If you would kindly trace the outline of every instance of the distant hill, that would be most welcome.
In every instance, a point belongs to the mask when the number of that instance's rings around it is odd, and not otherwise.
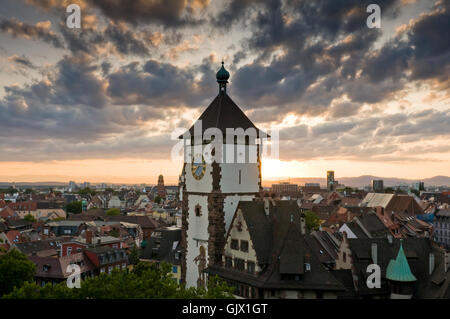
[[[364,175],[357,177],[336,177],[339,183],[352,187],[362,187],[370,185],[371,179],[383,179],[385,187],[388,187],[400,184],[405,184],[409,185],[419,180],[388,177],[381,177],[369,175]],[[303,186],[306,183],[319,183],[324,187],[326,184],[326,179],[319,177],[307,177],[305,178],[291,178],[275,179],[263,178],[263,186],[268,187],[275,183],[282,182],[289,182],[298,184]],[[31,187],[44,186],[48,187],[51,186],[56,187],[67,186],[69,180],[75,180],[73,179],[67,179],[67,182],[54,181],[54,182],[45,181],[39,182],[16,182],[16,187]],[[424,182],[426,186],[450,186],[450,177],[446,176],[437,176],[430,178],[425,178],[420,180]],[[178,181],[176,177],[168,176],[164,176],[166,186],[167,185],[177,185]],[[145,184],[148,186],[154,185],[155,176],[145,180],[149,181]],[[0,182],[0,188],[6,188],[12,185],[10,182]],[[120,185],[127,184],[129,185],[142,184],[138,182],[132,183],[114,183],[104,182],[108,184]],[[94,185],[100,183],[90,182]]]
[[[409,185],[420,180],[416,179],[410,179],[387,177],[381,177],[369,175],[364,175],[357,177],[336,177],[339,183],[352,187],[362,187],[370,185],[371,180],[376,179],[382,179],[384,182],[384,186],[388,187],[400,184],[407,184]],[[289,178],[291,179],[271,180],[267,180],[263,181],[263,185],[267,187],[272,185],[273,183],[284,182],[297,183],[295,184],[303,185],[306,183],[319,183],[323,186],[327,185],[326,184],[326,178]],[[421,179],[420,181],[424,182],[426,186],[450,186],[450,177],[446,176],[434,176],[436,177]]]

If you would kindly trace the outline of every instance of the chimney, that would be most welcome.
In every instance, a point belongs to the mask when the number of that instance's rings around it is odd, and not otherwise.
[[[429,274],[430,276],[433,272],[435,267],[435,255],[432,253],[430,253],[429,256]]]
[[[266,216],[268,216],[270,211],[270,203],[268,198],[264,198],[264,208]]]
[[[376,243],[372,243],[371,246],[371,256],[374,264],[377,264],[377,245]]]
[[[300,217],[301,225],[301,232],[304,236],[306,233],[306,224],[305,217],[304,213],[301,213],[301,219]]]
[[[92,240],[93,234],[91,230],[86,230],[86,243],[88,244],[92,244]]]

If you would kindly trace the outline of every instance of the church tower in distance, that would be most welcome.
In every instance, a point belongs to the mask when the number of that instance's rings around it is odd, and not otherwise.
[[[200,287],[205,286],[206,280],[203,270],[210,265],[222,262],[222,252],[225,242],[225,236],[239,201],[249,201],[259,196],[262,190],[261,181],[261,165],[260,150],[262,138],[267,136],[255,126],[227,94],[226,87],[230,76],[222,61],[222,66],[216,75],[219,86],[219,93],[191,128],[179,138],[184,139],[184,163],[181,175],[182,195],[182,278],[189,287],[195,286]]]

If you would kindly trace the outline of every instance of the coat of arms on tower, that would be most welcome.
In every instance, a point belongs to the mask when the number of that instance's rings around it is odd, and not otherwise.
[[[206,267],[206,251],[204,246],[200,244],[199,251],[199,255],[192,260],[197,264],[198,262],[198,272],[197,287],[200,288],[204,288],[205,286],[205,277],[204,270]]]

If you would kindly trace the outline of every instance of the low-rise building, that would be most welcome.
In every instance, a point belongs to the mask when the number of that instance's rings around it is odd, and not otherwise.
[[[226,281],[231,286],[235,287],[235,295],[242,298],[336,298],[339,292],[345,291],[345,287],[325,268],[309,243],[305,228],[305,218],[295,200],[279,201],[264,199],[266,200],[240,201],[227,234],[221,262],[208,267],[207,271],[208,275],[217,275]],[[199,274],[201,268],[199,263]]]
[[[149,241],[145,245],[141,254],[141,260],[146,261],[159,263],[164,262],[171,264],[171,276],[179,283],[181,283],[181,228],[177,227],[167,227],[165,228],[159,228],[154,230]]]
[[[450,249],[450,209],[446,209],[440,210],[435,214],[434,224],[434,239],[437,244],[441,245],[447,249]]]

